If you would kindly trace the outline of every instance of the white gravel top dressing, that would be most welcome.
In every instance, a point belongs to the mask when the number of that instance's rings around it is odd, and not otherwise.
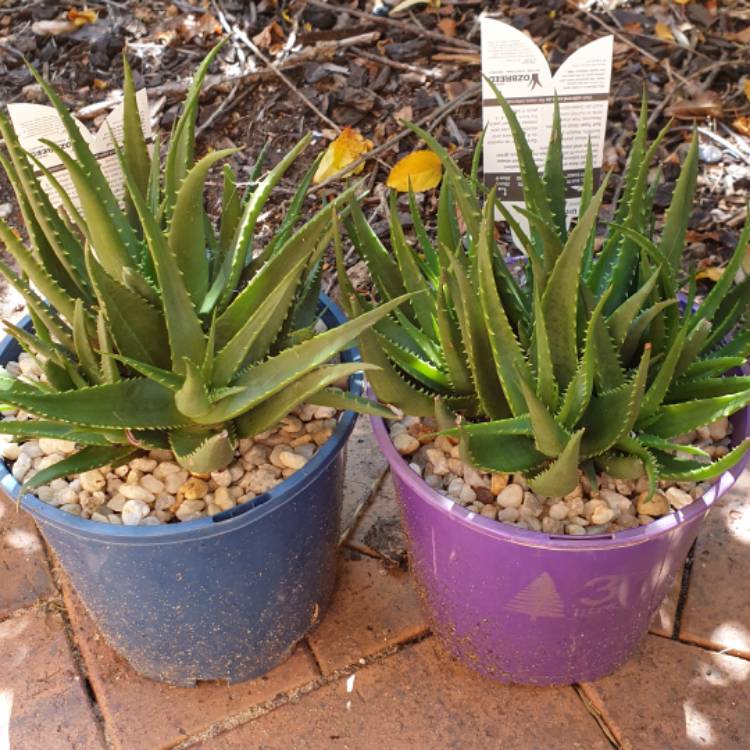
[[[710,483],[681,482],[661,482],[657,493],[648,501],[648,480],[644,477],[634,481],[618,480],[604,473],[599,475],[599,488],[593,488],[582,471],[578,487],[564,497],[542,497],[530,490],[522,475],[478,471],[460,460],[458,441],[448,436],[428,437],[438,429],[433,419],[408,417],[390,423],[390,434],[395,448],[409,463],[411,468],[432,488],[472,511],[485,517],[521,528],[552,534],[583,535],[603,534],[645,525],[668,513],[685,507],[704,494]],[[727,418],[682,437],[678,442],[696,444],[714,458],[719,458],[729,451],[731,424]]]
[[[118,467],[102,467],[40,486],[34,492],[41,500],[72,514],[103,523],[134,525],[153,525],[198,519],[228,510],[268,491],[306,465],[333,433],[337,425],[337,411],[330,407],[303,405],[283,419],[276,429],[239,441],[235,461],[222,470],[208,475],[192,475],[176,463],[171,450],[152,450]],[[75,442],[44,438],[15,443],[10,436],[0,435],[0,453],[17,482],[27,481],[37,472],[62,460],[77,450]],[[10,375],[29,381],[41,381],[42,375],[35,360],[23,352],[17,362],[10,362],[4,367]],[[20,411],[2,412],[4,418],[29,419],[34,418]]]

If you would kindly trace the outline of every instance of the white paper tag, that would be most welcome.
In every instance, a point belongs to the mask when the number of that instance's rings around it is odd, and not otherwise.
[[[494,83],[514,110],[524,131],[539,169],[543,170],[552,124],[555,92],[559,101],[563,142],[563,164],[566,180],[566,212],[569,220],[577,217],[588,142],[590,138],[596,181],[601,173],[610,86],[613,46],[613,36],[602,37],[578,49],[568,57],[553,76],[541,51],[529,37],[513,27],[495,19],[483,17],[481,24],[482,73]],[[488,186],[497,185],[499,198],[512,212],[525,229],[528,225],[527,220],[511,207],[524,205],[517,158],[509,126],[489,84],[482,78],[483,124],[487,129],[484,145],[484,179]]]
[[[21,146],[36,157],[50,171],[79,209],[80,205],[73,183],[61,161],[40,139],[45,139],[57,144],[67,152],[73,151],[62,121],[57,112],[52,106],[26,103],[10,103],[8,107],[8,112]],[[123,143],[123,122],[124,102],[120,102],[108,116],[96,134],[92,134],[85,125],[78,121],[79,130],[91,149],[115,196],[121,200],[125,192],[125,182],[112,141],[112,134],[119,145]],[[135,94],[144,137],[148,145],[152,142],[147,93],[144,89]],[[42,186],[56,208],[63,202],[58,192],[48,181],[36,164],[31,162]]]

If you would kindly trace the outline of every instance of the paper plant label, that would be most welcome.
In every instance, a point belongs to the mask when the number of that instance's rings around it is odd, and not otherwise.
[[[563,139],[563,165],[566,181],[566,209],[569,219],[577,216],[588,143],[590,138],[596,179],[601,171],[611,75],[613,40],[611,36],[603,37],[579,48],[565,60],[553,77],[544,55],[529,37],[511,26],[494,19],[483,18],[481,27],[483,123],[487,129],[484,146],[484,179],[488,186],[497,185],[499,199],[515,213],[523,227],[527,224],[511,207],[524,204],[517,158],[508,123],[485,77],[495,84],[514,110],[524,131],[538,167],[543,170],[553,119],[554,95],[558,96]]]
[[[71,199],[76,207],[80,208],[77,193],[66,169],[59,158],[42,139],[55,143],[67,152],[72,154],[72,146],[60,117],[52,106],[27,103],[10,103],[8,107],[8,112],[21,146],[37,160],[32,159],[32,167],[39,178],[42,186],[56,208],[63,202],[59,191],[51,184],[51,179],[57,181],[62,189]],[[123,115],[124,105],[121,101],[104,121],[96,134],[92,134],[82,122],[77,122],[80,132],[88,144],[113,192],[119,200],[125,194],[125,182],[112,141],[112,135],[120,146],[123,141]],[[137,92],[136,97],[143,132],[147,143],[152,143],[147,95],[145,89]]]

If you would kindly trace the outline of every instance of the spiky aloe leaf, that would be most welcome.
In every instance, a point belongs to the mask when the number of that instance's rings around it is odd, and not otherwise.
[[[474,292],[461,263],[453,257],[451,261],[452,276],[456,283],[458,292],[453,298],[460,312],[459,323],[473,381],[478,399],[485,413],[492,419],[498,419],[509,416],[510,409],[504,395],[494,363],[492,348],[481,305]]]
[[[682,460],[661,451],[654,451],[658,466],[660,478],[665,480],[684,481],[704,481],[716,478],[734,466],[750,449],[750,439],[746,439],[734,448],[722,458],[708,464],[690,460]]]
[[[169,432],[169,444],[179,464],[193,473],[206,474],[219,470],[231,462],[234,457],[235,443],[229,431],[225,429],[217,432],[209,428],[198,429],[173,430]]]
[[[11,420],[7,419],[2,421],[1,429],[5,432],[1,434],[11,435],[18,439],[39,438],[50,438],[64,440],[87,445],[109,446],[115,443],[126,443],[125,431],[86,430],[67,424],[34,419],[30,420]]]
[[[60,314],[68,320],[72,320],[74,313],[74,300],[55,280],[33,256],[4,221],[0,220],[0,240],[6,247],[9,253],[18,263],[22,270],[45,298],[49,301]]]
[[[174,212],[171,220],[168,238],[169,246],[183,275],[189,293],[194,305],[199,308],[208,289],[209,275],[208,260],[206,249],[205,218],[203,204],[203,194],[204,182],[211,167],[217,162],[237,152],[240,149],[230,148],[209,153],[193,166],[185,177],[176,195]]]
[[[121,354],[161,367],[168,367],[170,360],[166,325],[161,312],[153,307],[142,297],[114,279],[103,269],[93,257],[88,256],[88,271],[110,334]]]
[[[561,455],[571,436],[561,425],[557,423],[543,402],[539,399],[531,385],[519,374],[518,377],[520,386],[527,405],[527,411],[530,417],[534,436],[535,446],[539,451],[550,457],[556,457]]]
[[[342,378],[348,377],[358,371],[374,369],[374,366],[357,362],[352,362],[333,365],[324,365],[304,375],[282,391],[271,396],[255,407],[236,418],[238,433],[241,437],[250,437],[273,427],[291,411],[300,404],[308,400],[324,388]]]
[[[274,290],[292,266],[296,266],[302,259],[310,259],[324,238],[329,229],[333,213],[339,202],[333,202],[320,211],[288,239],[284,245],[258,272],[217,319],[216,339],[218,345],[223,347],[242,327],[250,314],[268,295],[273,294]],[[211,308],[208,304],[211,295],[210,291],[203,306],[202,313],[210,312]],[[348,200],[350,193],[348,192],[339,197]]]
[[[203,376],[201,368],[185,357],[183,369],[185,376],[183,384],[175,393],[174,398],[177,409],[188,418],[197,421],[208,413],[212,406],[207,384]]]
[[[185,100],[182,113],[175,126],[169,145],[166,160],[164,180],[164,215],[168,222],[171,218],[172,211],[179,186],[194,162],[195,127],[198,113],[199,94],[204,80],[210,66],[214,61],[228,37],[225,37],[216,44],[202,61],[195,73],[192,83]]]
[[[508,319],[498,293],[493,269],[490,246],[492,233],[494,229],[494,197],[495,193],[493,188],[484,208],[477,252],[479,294],[484,321],[498,378],[513,416],[528,412],[520,380],[531,381],[531,373],[522,350]]]
[[[81,294],[86,300],[90,301],[83,265],[83,251],[79,241],[53,206],[48,196],[41,186],[29,163],[29,158],[37,161],[34,157],[23,151],[13,128],[5,115],[0,113],[0,129],[12,164],[1,154],[0,163],[8,176],[17,198],[31,240],[36,250],[37,259],[68,294]]]
[[[456,391],[460,393],[466,393],[472,390],[471,375],[467,366],[459,329],[453,315],[448,300],[447,286],[445,278],[445,272],[441,272],[436,295],[436,310],[439,340],[451,380]]]
[[[232,299],[243,269],[251,256],[253,249],[252,244],[256,222],[272,191],[301,152],[310,143],[311,137],[308,133],[295,146],[264,178],[253,192],[244,208],[243,213],[237,228],[235,239],[218,276],[214,281],[213,286],[219,285],[218,307],[223,310]]]
[[[436,324],[433,304],[428,293],[429,289],[425,280],[421,273],[412,250],[408,245],[398,214],[395,191],[391,191],[390,198],[390,227],[391,245],[395,254],[404,284],[405,290],[414,294],[411,303],[416,318],[422,331],[427,335],[434,338],[436,334]]]
[[[123,462],[139,451],[132,446],[113,446],[107,447],[92,445],[84,448],[77,453],[49,467],[38,472],[30,479],[25,482],[20,490],[22,494],[38,487],[49,483],[58,478],[76,474],[106,465],[117,465]]]
[[[727,376],[725,377],[706,377],[695,380],[683,380],[671,386],[668,393],[666,401],[675,403],[718,396],[736,395],[750,388],[750,377],[736,376]]]
[[[549,458],[534,447],[534,442],[531,438],[512,434],[506,434],[499,430],[493,434],[488,431],[472,434],[468,433],[463,440],[467,456],[471,465],[481,470],[503,472],[507,473],[518,472],[526,473],[534,471],[545,465]]]
[[[376,330],[377,340],[381,348],[388,358],[410,376],[431,389],[439,392],[450,393],[452,384],[449,374],[439,367],[393,341],[386,336],[378,334]]]
[[[637,417],[645,386],[650,359],[650,347],[646,347],[638,369],[628,381],[620,387],[593,397],[584,413],[580,423],[586,430],[582,445],[582,455],[586,458],[598,455],[608,450],[631,431]]]
[[[450,183],[450,191],[458,205],[469,236],[475,240],[478,236],[481,222],[481,209],[471,179],[464,176],[459,168],[447,152],[433,136],[423,129],[413,123],[405,122],[404,124],[421,138],[426,144],[440,159],[445,171],[445,181]]]
[[[723,417],[732,415],[750,403],[750,389],[735,393],[673,404],[668,404],[661,406],[652,419],[643,426],[651,434],[667,438],[685,434],[700,427],[713,422]]]
[[[545,164],[543,179],[553,216],[555,220],[555,229],[558,236],[564,241],[567,235],[565,190],[566,182],[563,167],[562,134],[559,104],[557,96],[555,94],[552,126]]]
[[[559,398],[559,391],[553,369],[549,364],[552,360],[551,348],[541,304],[539,285],[533,282],[533,308],[535,312],[531,354],[536,376],[536,382],[537,394],[548,408],[553,411],[557,409]],[[571,384],[576,379],[574,374]]]
[[[77,359],[91,384],[97,384],[100,382],[99,371],[99,363],[92,347],[87,328],[83,303],[80,299],[76,301],[73,325],[73,333],[74,345]]]
[[[543,314],[550,343],[552,362],[559,387],[564,390],[568,385],[575,373],[578,359],[577,348],[577,311],[579,283],[583,254],[588,238],[589,233],[597,217],[607,183],[605,179],[587,210],[570,234],[566,243],[549,276],[542,298],[542,309],[538,314]]]
[[[571,492],[578,484],[578,467],[580,458],[581,444],[585,429],[581,429],[574,433],[559,456],[547,467],[541,471],[528,477],[529,486],[537,493],[546,496],[563,496]]]
[[[557,422],[568,430],[572,430],[581,418],[589,404],[593,391],[595,368],[595,332],[601,318],[602,312],[610,290],[606,290],[598,302],[590,317],[583,350],[576,372],[563,397],[559,412],[556,416]]]
[[[197,421],[208,424],[234,418],[256,406],[266,399],[291,385],[301,377],[324,363],[332,356],[344,348],[360,334],[409,298],[405,295],[382,305],[376,309],[362,314],[358,317],[280,353],[261,363],[253,365],[235,378],[231,385],[245,387],[243,393],[227,397],[212,406],[211,410]]]
[[[200,321],[193,305],[180,268],[174,254],[168,244],[155,218],[150,212],[132,176],[121,161],[131,199],[139,216],[161,292],[163,312],[168,334],[169,345],[173,369],[179,371],[185,358],[195,362],[202,362],[205,351],[206,341]]]
[[[638,435],[638,439],[646,448],[657,449],[666,452],[672,453],[679,452],[691,455],[700,456],[704,458],[710,458],[709,454],[701,448],[695,445],[674,443],[666,439],[644,433]]]
[[[673,380],[676,366],[683,351],[687,334],[687,329],[684,325],[673,340],[664,358],[661,362],[655,377],[646,392],[642,401],[638,418],[636,425],[646,422],[660,406]]]
[[[540,217],[549,226],[554,226],[555,220],[547,196],[542,179],[539,174],[532,151],[529,146],[522,128],[515,113],[494,83],[485,77],[503,111],[511,131],[516,150],[526,206]]]
[[[141,378],[120,381],[116,383],[99,385],[61,393],[44,393],[35,388],[6,377],[0,377],[0,402],[11,404],[42,418],[78,426],[111,429],[146,429],[185,426],[190,422],[176,409],[172,392],[155,382]]]
[[[711,321],[714,315],[730,289],[735,277],[745,257],[747,248],[750,241],[750,213],[749,213],[734,252],[723,273],[696,311],[691,321],[691,329],[703,321]]]
[[[142,195],[147,195],[151,165],[151,160],[142,130],[141,120],[136,99],[136,93],[131,69],[125,55],[123,53],[123,96],[124,100],[123,113],[123,150],[125,160]]]
[[[396,415],[391,409],[374,401],[336,387],[327,387],[308,397],[307,401],[312,404],[330,407],[343,411],[354,409],[359,413],[380,417],[386,419],[395,419]]]
[[[683,375],[687,369],[698,357],[700,353],[704,348],[710,336],[712,329],[712,325],[710,321],[703,319],[695,326],[690,331],[688,335],[675,368],[675,376],[678,377]],[[688,321],[688,329],[691,325]]]
[[[697,179],[699,163],[698,154],[698,136],[694,133],[687,155],[681,167],[681,171],[671,198],[670,205],[666,213],[659,249],[673,270],[677,273],[684,245],[684,241],[691,213]]]
[[[635,318],[640,313],[656,284],[660,274],[657,269],[650,277],[638,290],[624,301],[608,318],[607,324],[614,342],[618,347],[622,345]]]
[[[645,468],[642,460],[636,456],[617,453],[610,451],[596,457],[595,463],[599,470],[605,472],[612,477],[628,481],[633,481],[638,479],[645,474]]]
[[[213,357],[213,385],[218,387],[226,385],[243,365],[257,339],[271,326],[274,337],[279,327],[271,325],[272,318],[280,314],[286,318],[292,297],[297,286],[300,274],[306,262],[304,258],[294,266],[288,268],[286,275],[280,278],[273,294],[266,296],[252,311],[243,325],[237,332]]]

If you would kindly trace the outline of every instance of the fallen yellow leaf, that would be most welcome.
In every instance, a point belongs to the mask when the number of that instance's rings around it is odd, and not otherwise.
[[[415,192],[423,192],[435,188],[440,182],[442,175],[442,167],[439,157],[433,152],[429,150],[420,150],[411,153],[399,160],[390,171],[386,182],[387,186],[395,189],[400,192],[408,192],[410,187]]]
[[[657,22],[654,29],[656,36],[663,41],[674,42],[674,37],[670,28],[666,23],[661,22]]]
[[[744,116],[740,116],[732,122],[732,127],[739,133],[746,136],[750,136],[750,117]]]
[[[84,8],[83,10],[78,10],[75,8],[71,8],[67,14],[67,19],[77,27],[96,22],[98,18],[98,11]]]
[[[696,280],[706,279],[711,281],[716,282],[720,279],[723,274],[724,270],[723,268],[715,267],[709,267],[699,271],[695,276]]]
[[[743,91],[747,99],[750,100],[750,77],[749,77],[744,80],[743,85]]]
[[[674,2],[681,5],[685,5],[692,1],[690,0],[674,0]]]
[[[370,151],[373,147],[373,142],[365,138],[357,131],[349,127],[345,127],[342,131],[328,146],[320,162],[313,178],[313,182],[317,184],[327,179],[358,159],[361,155]],[[356,174],[362,171],[365,164],[361,164],[350,173]]]

